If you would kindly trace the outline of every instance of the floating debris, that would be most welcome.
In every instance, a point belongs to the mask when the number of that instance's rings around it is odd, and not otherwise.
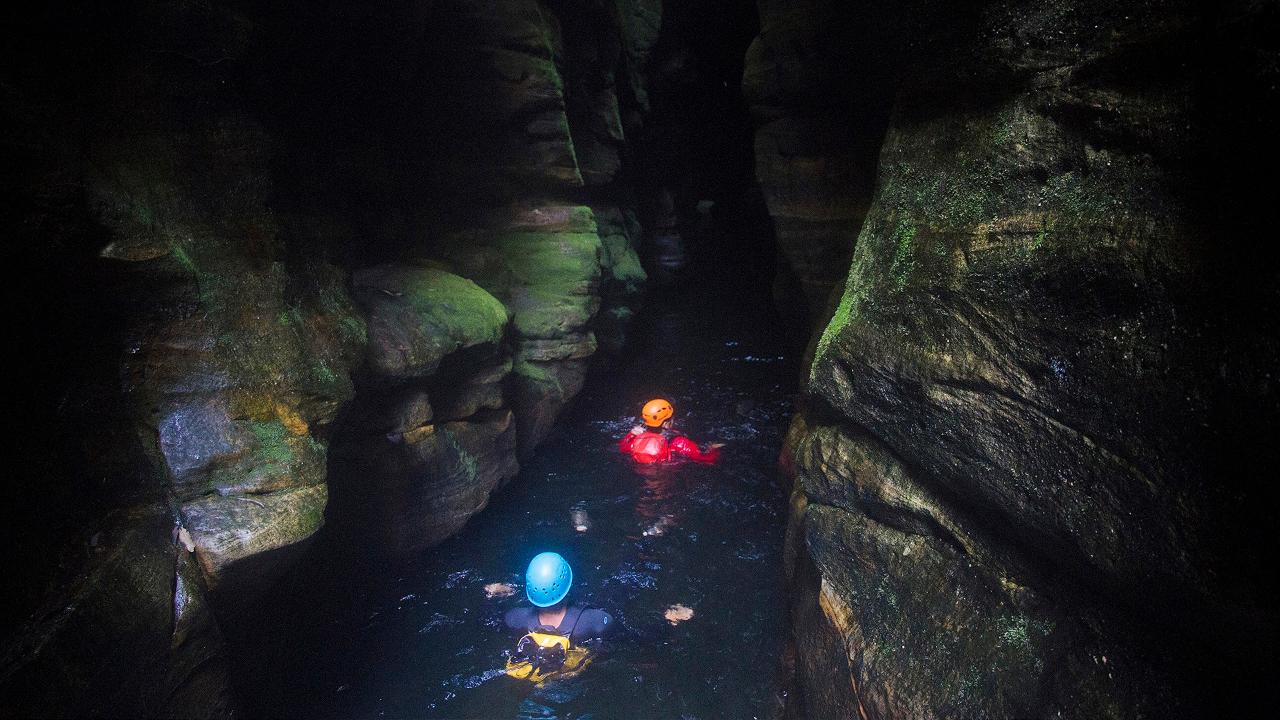
[[[647,537],[655,537],[665,534],[666,530],[675,524],[671,516],[665,515],[659,518],[655,523],[643,531],[643,535]]]
[[[693,609],[681,604],[676,604],[668,607],[664,614],[665,619],[674,626],[684,621],[690,620],[694,615]]]
[[[483,587],[486,597],[491,599],[496,598],[508,597],[515,594],[516,588],[510,583],[495,582],[487,584]]]

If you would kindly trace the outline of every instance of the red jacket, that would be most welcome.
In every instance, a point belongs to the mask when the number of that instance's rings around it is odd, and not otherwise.
[[[619,446],[624,453],[629,453],[635,461],[642,463],[666,462],[670,460],[673,454],[681,455],[698,462],[715,463],[719,458],[719,448],[712,448],[705,452],[701,451],[695,443],[686,437],[677,435],[668,442],[663,433],[647,432],[637,434],[631,433],[620,439]]]

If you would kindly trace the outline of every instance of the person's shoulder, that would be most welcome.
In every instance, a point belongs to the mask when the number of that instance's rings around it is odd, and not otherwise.
[[[534,617],[532,608],[522,607],[518,607],[508,610],[504,615],[504,621],[509,627],[517,629],[528,629],[532,623],[536,624]]]

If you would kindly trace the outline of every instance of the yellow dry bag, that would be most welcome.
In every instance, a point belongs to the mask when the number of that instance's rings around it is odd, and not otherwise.
[[[506,672],[510,676],[539,683],[548,679],[571,677],[582,671],[590,661],[590,652],[585,648],[573,645],[568,636],[545,632],[533,631],[522,637],[511,656],[507,659]]]

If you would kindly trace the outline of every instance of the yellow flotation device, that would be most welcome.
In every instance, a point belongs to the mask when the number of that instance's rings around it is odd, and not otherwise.
[[[568,636],[547,632],[533,631],[523,636],[517,644],[515,651],[507,658],[506,673],[513,677],[539,683],[552,678],[565,678],[577,675],[590,663],[591,655],[588,649],[572,644]]]

